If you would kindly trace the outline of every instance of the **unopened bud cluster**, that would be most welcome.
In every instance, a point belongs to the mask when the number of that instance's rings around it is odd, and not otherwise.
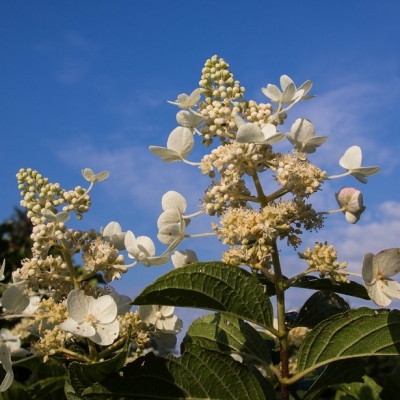
[[[46,222],[46,218],[42,214],[44,210],[49,210],[54,212],[58,206],[65,204],[63,211],[76,213],[78,219],[82,219],[82,214],[88,211],[90,204],[90,196],[86,194],[86,190],[78,186],[74,190],[68,191],[61,189],[59,183],[49,183],[48,178],[43,177],[37,170],[27,169],[20,169],[16,176],[18,180],[18,187],[23,198],[20,203],[22,207],[25,207],[28,211],[27,217],[31,219],[33,225],[38,225]]]
[[[282,187],[288,188],[292,194],[300,198],[304,197],[308,197],[319,189],[321,185],[326,178],[327,173],[309,162],[304,153],[301,157],[298,153],[293,154],[281,154],[277,156],[277,167],[272,166],[271,169],[277,173],[274,177]]]
[[[338,263],[337,258],[337,253],[334,249],[332,245],[328,245],[328,242],[320,243],[316,242],[313,251],[309,246],[304,253],[299,253],[299,258],[306,260],[306,261],[310,268],[318,270],[320,273],[320,277],[323,278],[327,276],[333,281],[338,282],[348,283],[349,281],[346,275],[339,272],[347,267],[347,262]]]
[[[206,119],[205,124],[201,127],[200,132],[204,137],[203,144],[208,146],[213,142],[213,137],[218,136],[222,142],[234,138],[234,133],[237,128],[234,118],[235,115],[240,114],[258,126],[262,127],[268,122],[272,112],[272,106],[268,103],[258,103],[253,100],[248,101],[242,100],[244,96],[245,88],[241,86],[239,81],[234,79],[233,73],[229,69],[229,64],[217,56],[213,56],[212,58],[206,61],[199,84],[205,97],[204,101],[200,103],[198,112]]]

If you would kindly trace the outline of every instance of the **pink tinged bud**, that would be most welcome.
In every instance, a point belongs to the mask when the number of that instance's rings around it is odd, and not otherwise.
[[[336,199],[344,214],[347,221],[353,224],[359,220],[361,215],[366,208],[363,204],[363,197],[361,191],[354,188],[348,187],[343,187],[339,192],[335,194]]]

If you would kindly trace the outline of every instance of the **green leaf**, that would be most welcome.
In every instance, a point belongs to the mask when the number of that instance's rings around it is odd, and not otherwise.
[[[15,380],[14,380],[10,387],[4,392],[0,392],[0,400],[14,400],[19,399],[28,400],[32,400],[33,398],[32,394],[30,393],[24,385]]]
[[[329,279],[322,279],[310,276],[305,276],[291,284],[290,287],[295,287],[308,289],[328,291],[360,298],[366,300],[370,300],[370,299],[364,286],[356,282],[350,281],[350,283],[334,283]]]
[[[375,310],[364,307],[335,315],[319,324],[306,336],[299,350],[298,357],[298,372],[304,374],[314,369],[331,362],[349,358],[376,355],[398,355],[400,350],[400,312],[396,310]]]
[[[250,325],[242,320],[238,319],[222,314],[218,313],[204,316],[200,319],[195,320],[189,328],[182,344],[184,348],[186,344],[191,343],[207,349],[229,354],[238,354],[243,358],[244,362],[265,365],[271,365],[271,359],[268,346],[265,341],[255,329]]]
[[[395,399],[399,396],[400,390],[400,373],[397,367],[397,371],[393,374],[388,375],[385,380],[383,386],[383,388],[380,394],[381,399],[386,400],[390,400]]]
[[[318,399],[321,393],[329,387],[337,384],[357,382],[363,382],[362,378],[365,373],[365,369],[367,365],[366,361],[362,359],[350,359],[346,360],[339,360],[328,365],[307,392],[303,400],[311,400]]]
[[[159,358],[151,354],[141,357],[124,367],[121,371],[121,376],[116,374],[108,377],[102,382],[91,387],[84,392],[85,397],[103,398],[107,397],[131,399],[159,399],[166,400],[181,399],[262,400],[268,398],[275,399],[274,392],[263,391],[257,380],[247,367],[228,356],[221,353],[203,349],[197,346],[187,345],[183,356],[176,358],[170,355],[166,358]]]
[[[141,305],[166,305],[184,307],[200,308],[224,313],[242,319],[250,321],[267,328],[273,326],[273,312],[271,302],[256,278],[241,268],[227,265],[221,262],[212,262],[208,263],[194,263],[171,271],[159,278],[153,283],[145,288],[139,296],[135,298],[132,304]]]
[[[35,400],[43,400],[60,399],[60,397],[64,392],[64,388],[67,377],[66,375],[64,376],[54,377],[38,381],[35,385],[30,385],[32,386],[28,389],[35,394]]]
[[[343,384],[338,387],[341,391],[350,396],[351,399],[364,400],[379,400],[380,398],[381,387],[371,378],[367,376],[364,376],[364,382],[360,383],[358,382],[354,382],[350,384]],[[339,399],[344,398],[349,398],[347,397],[339,397]],[[396,396],[394,399],[398,398]]]
[[[67,400],[80,400],[84,399],[82,397],[77,395],[74,388],[68,380],[65,381],[64,392],[65,396]]]
[[[90,364],[86,364],[75,362],[71,363],[68,368],[70,380],[70,383],[76,395],[81,395],[86,388],[92,386],[94,383],[102,381],[106,377],[122,368],[124,366],[129,346],[129,340],[126,341],[125,348],[114,357],[105,361]]]
[[[307,327],[312,329],[319,323],[325,320],[333,315],[347,311],[350,309],[349,305],[339,296],[336,293],[323,291],[320,291],[313,294],[305,303],[300,310],[292,326],[292,327],[301,326]]]

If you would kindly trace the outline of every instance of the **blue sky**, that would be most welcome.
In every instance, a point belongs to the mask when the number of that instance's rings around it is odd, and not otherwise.
[[[326,1],[246,2],[235,0],[227,2],[161,1],[16,1],[0,3],[0,123],[2,152],[0,218],[6,219],[20,200],[14,175],[22,167],[35,169],[67,189],[86,184],[79,171],[89,166],[96,172],[110,170],[109,180],[97,185],[92,192],[92,209],[80,223],[73,221],[73,226],[80,229],[99,228],[114,219],[138,235],[147,235],[154,238],[159,255],[165,247],[156,241],[156,221],[161,211],[160,199],[167,190],[180,191],[189,201],[188,211],[193,213],[209,181],[195,169],[179,163],[165,164],[147,150],[149,145],[164,146],[171,130],[176,127],[175,107],[167,103],[181,93],[189,93],[197,87],[205,60],[216,54],[228,61],[234,74],[246,88],[246,98],[266,102],[260,88],[270,83],[278,84],[281,74],[287,74],[299,85],[307,79],[313,80],[316,99],[299,104],[292,109],[282,131],[288,131],[297,117],[309,118],[315,125],[317,135],[329,135],[328,142],[310,158],[330,175],[342,173],[337,161],[348,147],[359,144],[363,151],[363,165],[381,165],[381,172],[363,185],[351,177],[327,183],[315,199],[316,206],[320,211],[336,208],[334,194],[341,186],[353,186],[362,190],[367,209],[358,224],[351,226],[346,223],[342,214],[331,215],[320,234],[304,236],[303,250],[315,242],[327,240],[338,248],[340,261],[349,260],[349,269],[359,273],[363,254],[400,246],[399,140],[400,110],[400,2],[390,1],[370,2]],[[124,294],[135,296],[141,288],[172,266],[148,268],[138,265],[114,286]],[[223,249],[215,238],[184,242],[180,248],[192,248],[205,260],[218,259]],[[303,268],[294,251],[284,251],[288,275]],[[192,222],[189,232],[210,231],[208,218]],[[296,307],[306,294],[295,292],[288,297],[290,307]],[[197,149],[190,158],[196,162],[204,151],[198,141]],[[278,143],[281,151],[290,149]]]

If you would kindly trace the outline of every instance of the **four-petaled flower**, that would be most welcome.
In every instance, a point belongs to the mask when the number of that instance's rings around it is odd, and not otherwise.
[[[321,146],[327,139],[327,136],[315,136],[315,130],[314,126],[310,120],[303,118],[298,118],[293,124],[291,128],[291,132],[287,134],[287,138],[294,147],[296,149],[304,153],[310,154],[315,152],[317,147]]]
[[[262,129],[253,123],[246,123],[242,118],[235,114],[234,118],[238,129],[236,135],[236,141],[240,143],[254,143],[258,144],[265,143],[276,143],[284,139],[285,135],[278,132],[275,125],[270,123],[265,124]]]
[[[114,245],[115,248],[119,250],[124,250],[125,248],[124,240],[125,238],[126,232],[122,232],[122,229],[119,223],[112,221],[103,229],[102,227],[100,231],[103,236],[104,239]]]
[[[198,88],[193,91],[190,95],[184,94],[185,93],[178,95],[177,101],[168,101],[168,103],[176,105],[181,108],[186,109],[190,109],[196,106],[201,96],[201,88]]]
[[[354,224],[359,220],[361,215],[366,208],[363,204],[363,197],[361,191],[354,188],[348,187],[343,187],[339,192],[335,194],[336,199],[338,203],[342,208],[341,209],[345,215],[346,220],[350,223]]]
[[[311,99],[315,97],[314,95],[308,95],[307,93],[311,90],[312,86],[312,81],[308,80],[303,83],[299,88],[297,88],[291,78],[286,75],[281,75],[280,81],[282,93],[277,86],[272,84],[268,84],[266,88],[261,89],[265,96],[269,98],[274,102],[282,104],[290,104],[298,102],[298,101]]]
[[[135,258],[137,262],[141,262],[144,266],[148,267],[152,265],[161,265],[166,264],[169,260],[168,255],[163,254],[160,256],[155,256],[155,246],[153,242],[149,237],[145,236],[140,236],[136,238],[132,231],[127,231],[125,237],[125,246],[127,251],[130,258]]]
[[[392,279],[389,278],[400,272],[400,248],[390,248],[382,251],[375,255],[371,253],[368,253],[364,256],[362,270],[362,277],[364,281],[366,289],[370,298],[378,305],[384,307],[388,306],[391,302],[393,298],[400,299],[400,284]]]
[[[187,203],[185,198],[179,193],[175,191],[169,191],[162,196],[162,207],[164,211],[157,220],[158,233],[157,237],[162,243],[170,246],[170,251],[171,251],[178,246],[185,236],[186,228],[190,222],[190,218],[184,218],[184,212],[186,211]]]
[[[119,334],[119,322],[117,318],[117,305],[113,298],[108,295],[102,296],[96,299],[90,296],[86,296],[82,290],[75,289],[70,292],[67,298],[67,309],[69,314],[69,318],[59,325],[61,329],[74,334],[85,337],[100,345],[106,346],[112,344]]]
[[[170,306],[147,305],[143,305],[138,307],[139,315],[142,321],[149,324],[153,324],[156,328],[165,333],[177,334],[182,330],[183,324],[181,320],[174,314],[174,307]]]
[[[171,256],[171,260],[174,266],[174,268],[178,268],[189,264],[194,263],[199,261],[197,256],[195,252],[193,250],[187,249],[185,252],[181,251],[175,251]]]
[[[161,158],[165,162],[170,162],[181,161],[185,160],[194,147],[194,140],[192,132],[189,128],[183,126],[175,128],[170,134],[167,143],[167,147],[153,146],[149,147],[150,151]]]
[[[362,159],[362,152],[360,146],[353,146],[346,150],[346,151],[339,161],[339,165],[348,170],[347,174],[351,174],[358,180],[363,183],[367,183],[366,176],[370,176],[376,174],[381,168],[377,166],[365,167],[361,167]]]

